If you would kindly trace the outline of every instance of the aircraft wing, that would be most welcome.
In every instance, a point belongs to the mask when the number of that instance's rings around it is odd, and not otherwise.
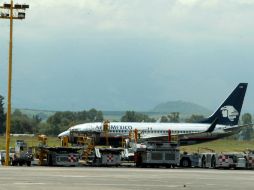
[[[141,139],[145,141],[146,140],[156,140],[154,141],[158,140],[167,141],[168,139],[168,135],[152,134],[146,134],[142,135],[141,133]],[[187,139],[191,137],[191,138],[196,137],[200,137],[200,135],[205,135],[209,133],[207,132],[198,132],[194,133],[182,134],[172,135],[177,137],[177,139]]]
[[[141,132],[141,139],[154,139],[168,137],[167,135],[153,134],[142,134]]]

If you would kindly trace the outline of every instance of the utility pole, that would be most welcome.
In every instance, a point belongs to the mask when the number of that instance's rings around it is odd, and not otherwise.
[[[8,104],[7,109],[6,128],[6,151],[5,162],[5,166],[9,166],[9,156],[10,138],[11,118],[11,91],[12,71],[12,58],[13,38],[13,20],[16,19],[21,20],[25,19],[25,10],[29,8],[29,5],[21,4],[14,4],[13,0],[11,0],[10,3],[4,3],[3,6],[0,6],[0,18],[5,19],[9,19],[10,21],[10,32],[9,51],[9,55],[8,74]]]

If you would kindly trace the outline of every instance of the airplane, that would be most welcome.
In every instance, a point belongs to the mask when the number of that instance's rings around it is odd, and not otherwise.
[[[135,122],[109,122],[108,135],[107,133],[109,139],[117,141],[122,141],[122,137],[127,138],[129,135],[130,131],[138,130],[141,141],[155,140],[158,141],[167,141],[169,132],[173,135],[177,136],[179,141],[180,145],[190,145],[215,140],[233,135],[239,133],[243,128],[251,125],[238,125],[240,115],[244,99],[248,84],[246,83],[240,83],[227,98],[211,116],[198,122],[194,123],[157,123]],[[63,132],[58,135],[59,138],[62,138],[66,136],[69,137],[71,132],[81,132],[89,134],[94,133],[99,134],[101,141],[105,143],[105,134],[103,130],[103,122],[97,122],[95,123],[89,123],[81,124],[71,127],[66,131]]]

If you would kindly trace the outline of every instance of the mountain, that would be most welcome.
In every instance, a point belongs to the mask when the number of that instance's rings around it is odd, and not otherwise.
[[[181,114],[196,114],[209,115],[211,112],[212,111],[204,107],[194,103],[181,101],[167,101],[169,102],[162,103],[156,106],[151,110],[152,112],[169,113],[174,112],[178,112]]]

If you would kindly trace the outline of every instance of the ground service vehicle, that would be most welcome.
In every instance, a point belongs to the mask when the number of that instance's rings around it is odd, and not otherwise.
[[[176,143],[165,142],[151,141],[147,141],[149,142],[145,142],[142,146],[140,146],[136,149],[134,159],[135,157],[135,162],[137,167],[152,167],[157,166],[174,167],[179,165],[180,163],[180,156],[179,145]]]
[[[92,163],[93,166],[120,166],[121,164],[121,157],[123,150],[122,148],[95,148],[94,150],[95,156]]]
[[[247,168],[247,163],[246,156],[242,153],[222,153],[218,154],[217,162],[216,164],[216,168],[230,168],[239,169],[243,169]]]
[[[134,161],[134,150],[131,148],[125,148],[122,153],[122,160],[125,161]]]
[[[249,150],[247,151],[249,152],[245,153],[245,157],[247,162],[246,167],[249,169],[254,169],[254,151],[253,150]]]
[[[18,165],[20,166],[24,165],[31,166],[31,161],[32,163],[33,159],[32,149],[28,148],[27,143],[26,144],[24,140],[17,140],[15,144],[15,148],[10,148],[10,154],[9,152],[10,161],[9,159],[10,165],[14,166]],[[1,164],[4,165],[6,152],[5,151],[1,151]]]
[[[198,153],[194,153],[190,154],[186,152],[184,152],[184,153],[180,155],[180,166],[183,167],[200,167],[200,155]]]
[[[27,145],[24,140],[17,140],[15,146],[15,152],[12,161],[11,165],[12,164],[14,166],[19,165],[21,166],[26,164],[27,166],[31,166],[31,161],[33,161],[32,149],[29,149]]]
[[[252,157],[244,154],[245,153],[236,153],[238,152],[232,153],[217,153],[213,152],[195,153],[188,154],[186,152],[181,155],[180,167],[189,167],[210,168],[239,168],[237,169],[244,168],[250,168],[251,164],[247,164],[249,157],[249,162],[251,162]]]
[[[212,152],[213,153],[200,153],[199,167],[206,168],[215,168],[216,166],[218,155],[216,153]]]
[[[56,166],[76,166],[80,163],[79,162],[81,155],[79,152],[82,149],[79,147],[68,147],[68,141],[65,141],[65,139],[63,139],[61,147],[49,147],[47,144],[47,136],[43,135],[39,135],[38,137],[39,143],[37,147],[35,147],[35,157],[39,159],[39,165]]]
[[[6,150],[1,150],[0,153],[0,162],[1,160],[0,165],[5,165]],[[10,148],[9,154],[10,160],[9,161],[9,165],[12,165],[12,161],[14,158],[15,151],[14,148]]]
[[[55,166],[77,166],[79,163],[80,158],[80,154],[78,151],[81,149],[79,148],[58,147],[38,147],[36,151],[36,154],[39,159],[40,163],[40,165]]]

